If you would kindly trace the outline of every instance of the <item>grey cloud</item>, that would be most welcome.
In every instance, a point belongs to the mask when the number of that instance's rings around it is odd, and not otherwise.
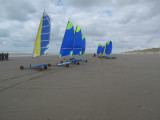
[[[82,8],[87,7],[95,6],[100,5],[105,5],[113,3],[112,2],[112,0],[77,0],[79,1],[75,0],[77,1],[73,0],[63,0],[63,3],[69,6],[82,7]]]
[[[74,7],[82,8],[97,7],[95,6],[102,7],[112,7],[110,6],[114,7],[113,6],[118,8],[121,7],[129,5],[133,5],[139,2],[139,0],[81,0],[77,1],[73,0],[63,0],[62,2],[66,5]]]
[[[4,1],[2,0],[0,6],[0,8],[1,12],[0,17],[4,19],[16,20],[20,21],[24,21],[28,20],[28,14],[31,14],[37,11],[35,9],[31,2],[27,1],[16,0],[12,1],[4,0]]]
[[[87,45],[86,52],[95,52],[99,43],[104,44],[106,43],[106,41],[112,40],[113,44],[113,52],[123,52],[121,51],[140,49],[150,47],[156,47],[160,46],[160,34],[160,13],[159,0],[140,0],[101,0],[63,0],[45,0],[47,1],[39,0],[33,1],[29,0],[19,1],[21,0],[9,1],[3,0],[3,4],[1,0],[0,9],[1,10],[0,17],[2,18],[0,24],[1,28],[0,33],[1,38],[6,38],[1,43],[6,44],[11,48],[21,48],[32,51],[34,46],[35,39],[41,16],[45,8],[46,12],[50,15],[51,19],[52,26],[51,30],[51,42],[50,46],[49,51],[54,52],[59,52],[59,51],[64,34],[69,17],[75,27],[78,25],[81,27],[82,31],[86,38]]]
[[[9,37],[10,33],[9,30],[1,28],[0,29],[0,37]]]
[[[85,34],[87,34],[89,36],[96,37],[94,36],[99,37],[97,36],[102,37],[107,34],[106,33],[101,27],[95,27],[99,25],[94,24],[92,25],[87,25],[89,26],[85,27],[85,32],[86,30]]]

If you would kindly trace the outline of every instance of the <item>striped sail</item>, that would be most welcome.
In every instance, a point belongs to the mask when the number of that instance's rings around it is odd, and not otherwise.
[[[59,57],[67,56],[71,56],[73,52],[73,48],[74,36],[74,28],[73,24],[69,21],[68,22],[64,36],[62,43]]]
[[[48,47],[50,40],[50,33],[51,27],[50,18],[45,11],[44,11],[41,19],[37,34],[34,47],[33,57],[41,56],[45,54],[46,54],[46,49],[47,51]]]
[[[81,29],[78,25],[76,28],[74,39],[73,51],[73,55],[81,55],[82,53],[82,36]]]

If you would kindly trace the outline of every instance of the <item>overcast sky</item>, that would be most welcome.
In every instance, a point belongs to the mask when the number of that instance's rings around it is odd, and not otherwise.
[[[77,24],[81,27],[82,31],[86,38],[86,52],[95,53],[99,43],[104,44],[108,41],[112,40],[113,46],[113,53],[118,53],[131,50],[150,48],[156,47],[160,47],[160,0],[0,0],[0,51],[10,51],[29,52],[33,52],[35,38],[43,11],[45,10],[51,18],[51,22],[52,26],[51,31],[51,40],[48,52],[52,52],[59,53],[66,26],[69,19],[74,25],[75,28]]]

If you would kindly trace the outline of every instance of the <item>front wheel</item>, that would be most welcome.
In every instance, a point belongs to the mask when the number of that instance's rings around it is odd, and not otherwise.
[[[40,71],[42,71],[42,68],[40,67],[37,69]]]
[[[48,64],[48,67],[51,67],[51,64]]]
[[[69,67],[69,64],[66,64],[66,67]]]
[[[47,69],[47,66],[44,66],[44,69]]]
[[[22,66],[20,66],[20,69],[23,70],[25,68]]]

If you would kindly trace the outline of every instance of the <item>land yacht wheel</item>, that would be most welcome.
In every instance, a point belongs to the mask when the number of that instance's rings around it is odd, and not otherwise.
[[[51,64],[48,64],[48,67],[51,67]]]
[[[23,70],[25,68],[22,66],[20,66],[20,69]]]
[[[69,64],[66,64],[66,67],[69,67]]]
[[[37,69],[40,71],[42,71],[42,68],[40,67]]]
[[[47,69],[47,66],[44,66],[44,69]]]

